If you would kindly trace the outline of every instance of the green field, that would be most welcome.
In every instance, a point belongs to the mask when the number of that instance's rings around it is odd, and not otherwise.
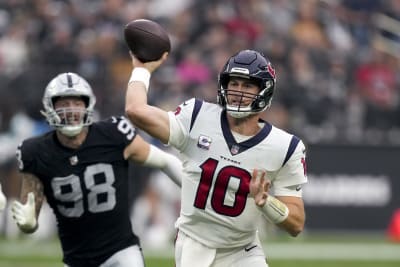
[[[378,236],[358,236],[338,235],[314,235],[296,239],[286,238],[271,238],[270,242],[264,244],[270,267],[400,267],[400,244],[390,243],[383,238]],[[61,251],[57,240],[47,241],[37,241],[29,239],[9,240],[0,239],[0,267],[51,267],[64,266],[61,262]],[[172,256],[173,248],[169,247],[162,250],[154,250],[144,249],[145,258],[147,267],[174,267],[174,262]]]
[[[307,260],[288,261],[286,260],[272,260],[268,263],[270,267],[378,267],[398,267],[400,262],[394,262],[376,261],[370,262],[351,260],[353,261],[329,261]],[[57,261],[47,261],[43,260],[37,261],[6,261],[0,260],[0,267],[48,267],[63,266]],[[146,267],[158,267],[169,266],[173,267],[174,263],[172,259],[166,259],[150,258],[146,260]]]

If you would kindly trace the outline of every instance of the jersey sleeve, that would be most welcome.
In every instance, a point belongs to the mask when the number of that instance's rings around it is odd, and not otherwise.
[[[24,172],[34,173],[35,171],[35,160],[34,153],[35,149],[31,142],[27,140],[21,143],[17,148],[16,153],[16,157],[19,171]]]
[[[279,171],[276,177],[273,182],[273,191],[274,195],[279,196],[291,196],[302,197],[302,185],[308,182],[307,181],[305,147],[302,141],[300,141],[292,155],[289,159]]]
[[[183,149],[187,143],[189,136],[192,119],[196,101],[193,97],[192,99],[184,102],[178,106],[174,112],[168,112],[170,125],[170,135],[169,139],[168,144],[180,150],[184,150]]]
[[[110,139],[119,144],[120,144],[125,147],[127,146],[133,141],[137,134],[136,128],[132,125],[130,121],[123,116],[118,116],[120,117],[113,116],[103,122],[100,127],[102,128],[103,132],[108,135]]]

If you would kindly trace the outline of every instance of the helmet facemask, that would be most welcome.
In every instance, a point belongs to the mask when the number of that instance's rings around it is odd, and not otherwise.
[[[93,110],[95,103],[95,98],[89,85],[85,80],[76,74],[72,73],[63,73],[52,80],[47,87],[43,99],[44,111],[40,111],[46,118],[50,126],[52,126],[63,134],[70,137],[76,136],[81,132],[83,128],[89,125],[93,122]],[[86,106],[78,107],[62,107],[55,109],[54,103],[59,99],[64,97],[76,97],[81,98],[84,102]]]
[[[219,102],[223,103],[226,110],[232,117],[237,118],[243,118],[255,114],[262,112],[270,106],[272,98],[273,91],[271,89],[273,86],[271,81],[268,81],[269,85],[265,85],[263,90],[256,94],[251,93],[242,91],[227,89],[228,86],[221,85],[219,92],[219,97],[224,99]],[[229,99],[234,99],[233,101]],[[233,77],[234,75],[229,76]],[[261,88],[261,86],[258,87]]]
[[[77,135],[82,131],[83,127],[90,125],[92,122],[92,111],[87,109],[87,106],[83,107],[62,107],[54,109],[54,112],[51,112],[51,117],[47,119],[52,121],[51,125],[65,135],[71,137]],[[55,101],[52,102],[55,103]]]

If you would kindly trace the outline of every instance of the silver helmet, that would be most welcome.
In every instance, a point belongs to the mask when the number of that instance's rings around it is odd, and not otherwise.
[[[67,72],[58,75],[50,81],[46,88],[42,101],[44,109],[45,110],[40,112],[45,116],[50,126],[54,127],[66,136],[75,136],[81,132],[84,127],[90,125],[93,121],[93,116],[94,106],[96,102],[96,98],[90,86],[87,81],[76,73]],[[85,101],[86,109],[66,108],[55,109],[54,104],[57,99],[63,97],[69,97],[72,96],[80,97]],[[67,118],[67,114],[77,114],[79,119],[78,122],[72,122]]]

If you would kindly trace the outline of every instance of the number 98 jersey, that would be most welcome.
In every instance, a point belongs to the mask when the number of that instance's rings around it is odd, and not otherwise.
[[[39,178],[44,187],[44,193],[49,204],[53,210],[58,223],[58,231],[64,254],[64,261],[68,264],[74,266],[97,266],[117,251],[134,244],[138,244],[138,239],[132,232],[130,220],[128,196],[128,161],[124,159],[123,152],[126,146],[130,144],[136,135],[135,128],[123,117],[113,117],[107,120],[94,123],[90,126],[86,140],[78,149],[72,149],[62,146],[56,136],[56,132],[52,131],[41,136],[25,140],[19,147],[17,151],[17,156],[20,171],[32,174]]]

